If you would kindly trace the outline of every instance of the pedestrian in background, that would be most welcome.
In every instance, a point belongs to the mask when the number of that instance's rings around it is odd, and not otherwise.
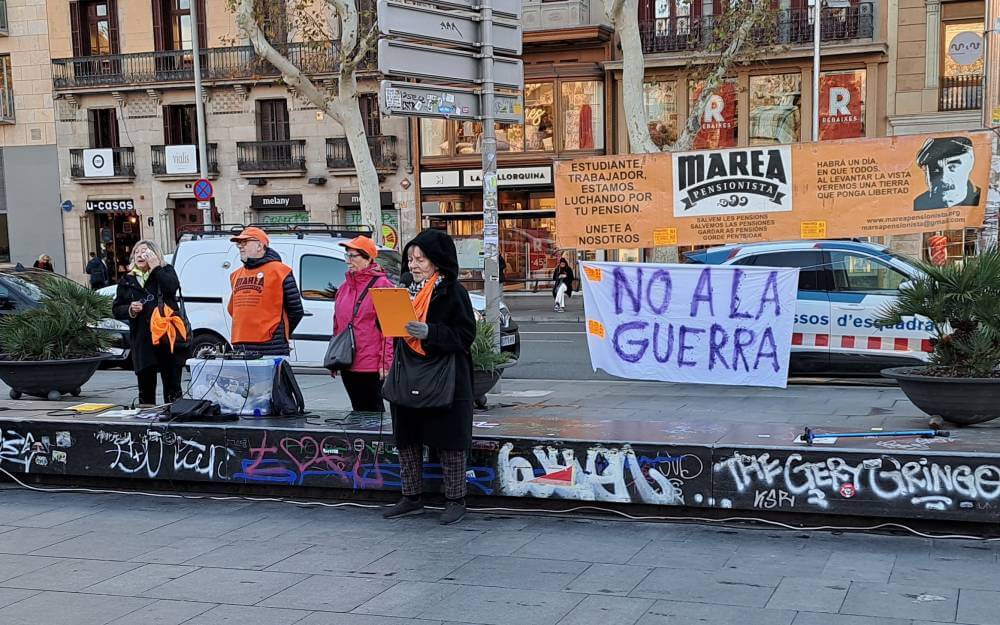
[[[52,264],[52,261],[50,256],[46,254],[41,254],[38,258],[33,264],[34,268],[46,271],[54,272],[54,268]]]
[[[96,291],[107,285],[108,281],[108,269],[104,262],[95,252],[90,252],[90,259],[85,268],[85,272],[89,275],[89,281],[91,289]]]
[[[459,521],[465,515],[466,475],[466,455],[471,446],[473,407],[471,346],[476,334],[476,321],[468,293],[458,281],[458,262],[455,244],[446,233],[433,229],[424,231],[407,244],[403,252],[414,281],[408,288],[417,319],[405,325],[409,336],[396,342],[396,350],[409,350],[421,356],[455,355],[454,394],[450,404],[434,408],[412,408],[391,403],[393,431],[400,458],[403,497],[384,514],[384,519],[423,513],[423,461],[425,445],[435,450],[442,466],[446,504],[440,522],[448,525]],[[406,360],[399,351],[393,368],[402,367]]]
[[[571,296],[573,289],[574,274],[565,258],[561,258],[556,268],[553,273],[553,296],[555,301],[554,310],[557,312],[565,312],[565,307],[566,297]]]
[[[384,337],[377,322],[377,315],[372,301],[368,294],[369,289],[395,287],[376,260],[379,249],[369,237],[359,236],[348,242],[339,244],[347,249],[348,270],[343,283],[337,291],[333,323],[333,332],[336,337],[352,325],[355,342],[355,352],[350,368],[341,372],[344,386],[351,401],[353,411],[384,412],[381,387],[392,360],[392,339]],[[336,377],[338,372],[332,371],[331,376]]]
[[[113,306],[114,318],[127,322],[130,328],[131,348],[134,370],[138,383],[140,408],[156,405],[157,374],[162,379],[164,403],[171,403],[182,396],[181,383],[182,369],[187,357],[187,350],[164,341],[154,344],[153,330],[151,324],[154,311],[161,303],[175,311],[180,311],[178,302],[179,280],[173,267],[166,262],[158,247],[151,241],[141,240],[133,248],[128,272],[119,280]]]
[[[232,295],[228,305],[228,311],[232,318],[232,345],[238,350],[256,353],[266,356],[290,355],[290,336],[304,315],[300,292],[291,268],[283,263],[279,254],[269,246],[269,238],[263,230],[255,227],[248,227],[230,241],[237,244],[243,266],[230,275]]]

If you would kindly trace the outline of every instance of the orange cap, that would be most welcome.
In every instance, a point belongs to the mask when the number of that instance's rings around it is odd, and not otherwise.
[[[247,227],[239,235],[229,239],[233,242],[252,240],[256,240],[265,246],[269,245],[269,239],[266,233],[262,229],[255,227]]]
[[[371,239],[365,236],[358,236],[350,241],[340,243],[341,246],[349,249],[353,249],[364,252],[368,257],[368,258],[373,260],[377,258],[378,251],[377,247]]]

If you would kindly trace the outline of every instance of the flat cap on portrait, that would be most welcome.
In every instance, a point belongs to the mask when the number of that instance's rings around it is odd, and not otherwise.
[[[970,139],[966,137],[948,137],[946,138],[938,138],[928,139],[924,144],[917,156],[917,165],[923,167],[931,163],[935,163],[947,158],[961,155],[972,150],[972,143]]]

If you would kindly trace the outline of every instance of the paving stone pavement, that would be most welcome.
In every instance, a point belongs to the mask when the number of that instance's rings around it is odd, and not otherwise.
[[[0,489],[0,625],[660,625],[932,625],[937,624],[1000,625],[1000,543],[928,539],[915,536],[822,532],[673,523],[645,523],[576,517],[472,513],[460,524],[442,528],[433,514],[385,522],[376,510],[356,507],[309,507],[282,503],[151,498],[135,494],[39,493],[9,486]]]

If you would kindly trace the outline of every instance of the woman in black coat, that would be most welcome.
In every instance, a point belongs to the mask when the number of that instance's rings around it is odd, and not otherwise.
[[[567,296],[571,296],[573,289],[574,274],[565,258],[561,258],[556,268],[553,273],[553,278],[554,283],[552,292],[555,302],[554,310],[557,312],[565,312],[565,300]]]
[[[162,255],[156,245],[150,241],[144,240],[137,243],[133,249],[130,264],[130,269],[119,281],[113,307],[114,318],[129,323],[133,364],[138,383],[140,407],[156,405],[156,379],[158,372],[162,380],[164,403],[171,403],[182,396],[181,383],[182,370],[187,354],[187,349],[175,343],[173,350],[165,338],[159,346],[152,343],[151,317],[159,302],[169,306],[176,314],[180,314],[177,296],[180,287],[178,278],[172,266],[166,264]]]
[[[425,230],[407,244],[402,254],[415,281],[409,288],[419,321],[408,323],[406,328],[411,338],[396,340],[396,360],[400,359],[400,350],[411,350],[418,345],[428,356],[455,353],[455,391],[452,403],[442,408],[417,409],[391,404],[394,438],[399,451],[403,497],[382,516],[389,518],[422,513],[423,461],[423,445],[435,449],[442,465],[446,503],[441,519],[443,525],[459,521],[465,515],[466,475],[466,455],[471,446],[473,407],[471,346],[476,336],[476,321],[468,293],[458,281],[458,260],[454,241],[446,234],[437,230]],[[425,314],[421,313],[429,296]]]

